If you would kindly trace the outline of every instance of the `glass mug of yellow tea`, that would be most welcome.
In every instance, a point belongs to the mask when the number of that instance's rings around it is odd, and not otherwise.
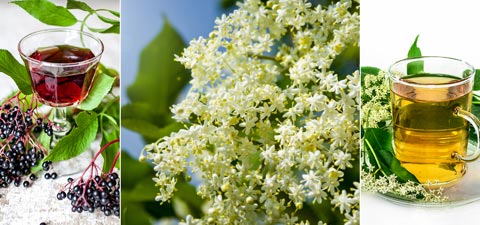
[[[404,168],[416,176],[420,183],[427,184],[432,188],[449,185],[458,181],[467,172],[465,163],[477,159],[480,153],[479,136],[480,121],[471,113],[472,91],[475,74],[475,69],[469,64],[458,59],[434,56],[405,59],[397,62],[390,66],[388,72],[391,94],[393,135],[393,145],[396,157]],[[473,152],[467,152],[469,133],[469,123],[474,128],[477,136],[477,146]]]

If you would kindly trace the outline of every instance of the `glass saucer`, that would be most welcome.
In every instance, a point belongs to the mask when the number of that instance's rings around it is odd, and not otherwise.
[[[394,203],[402,205],[414,206],[427,207],[448,207],[464,205],[475,201],[480,200],[480,159],[473,162],[467,163],[467,170],[463,178],[457,183],[449,187],[444,188],[443,195],[448,198],[444,201],[440,202],[428,202],[424,200],[416,200],[408,199],[396,194],[388,193],[383,194],[377,193],[380,196]],[[469,142],[468,150],[470,154],[476,148],[475,143]]]

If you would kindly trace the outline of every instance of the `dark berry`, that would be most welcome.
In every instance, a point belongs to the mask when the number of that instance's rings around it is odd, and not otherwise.
[[[62,191],[57,194],[57,198],[58,200],[62,200],[66,198],[66,193],[63,191]]]
[[[109,179],[114,180],[118,178],[118,174],[116,173],[112,173],[110,174],[109,175]]]
[[[42,167],[44,171],[48,171],[49,169],[49,165],[48,161],[45,161],[42,163]]]

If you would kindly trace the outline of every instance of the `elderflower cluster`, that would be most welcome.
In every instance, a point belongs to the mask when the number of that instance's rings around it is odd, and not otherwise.
[[[394,198],[400,197],[411,201],[429,203],[436,203],[445,202],[447,199],[447,197],[443,195],[443,188],[433,189],[425,189],[425,187],[412,181],[409,181],[405,183],[398,182],[397,177],[393,174],[387,177],[383,176],[375,177],[375,173],[371,170],[367,171],[363,170],[361,172],[362,187],[362,191],[366,191],[379,193],[384,194],[396,197]]]
[[[364,78],[364,84],[362,92],[362,105],[361,109],[362,121],[362,126],[366,128],[369,127],[373,128],[378,127],[378,123],[386,121],[391,119],[390,102],[390,93],[387,78],[386,80],[385,72],[380,71],[378,75],[367,74]]]
[[[215,21],[215,28],[206,39],[202,37],[192,41],[177,60],[190,70],[192,75],[191,87],[185,99],[171,108],[175,119],[186,124],[186,128],[161,139],[155,143],[145,146],[145,157],[153,162],[156,173],[154,180],[160,189],[156,201],[166,202],[173,198],[179,177],[186,173],[198,176],[203,180],[197,187],[197,194],[208,202],[203,218],[186,217],[183,224],[325,224],[320,221],[301,220],[296,214],[307,204],[314,205],[326,202],[333,207],[324,213],[336,213],[344,216],[345,225],[359,224],[359,184],[344,177],[353,165],[359,149],[359,128],[358,113],[360,85],[360,75],[357,71],[339,80],[339,75],[330,69],[332,63],[348,46],[357,45],[359,38],[359,20],[358,9],[351,0],[342,0],[330,6],[314,6],[308,1],[271,0],[264,3],[260,0],[244,0],[231,15],[223,15]]]

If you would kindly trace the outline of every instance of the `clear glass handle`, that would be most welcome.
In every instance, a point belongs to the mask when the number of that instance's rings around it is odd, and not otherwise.
[[[458,160],[470,162],[476,160],[480,155],[480,120],[473,114],[469,112],[464,110],[459,106],[457,106],[454,110],[454,114],[463,118],[469,122],[473,127],[475,131],[477,137],[477,141],[476,148],[473,154],[469,155],[463,156],[458,153],[453,153],[452,157],[453,157]]]

